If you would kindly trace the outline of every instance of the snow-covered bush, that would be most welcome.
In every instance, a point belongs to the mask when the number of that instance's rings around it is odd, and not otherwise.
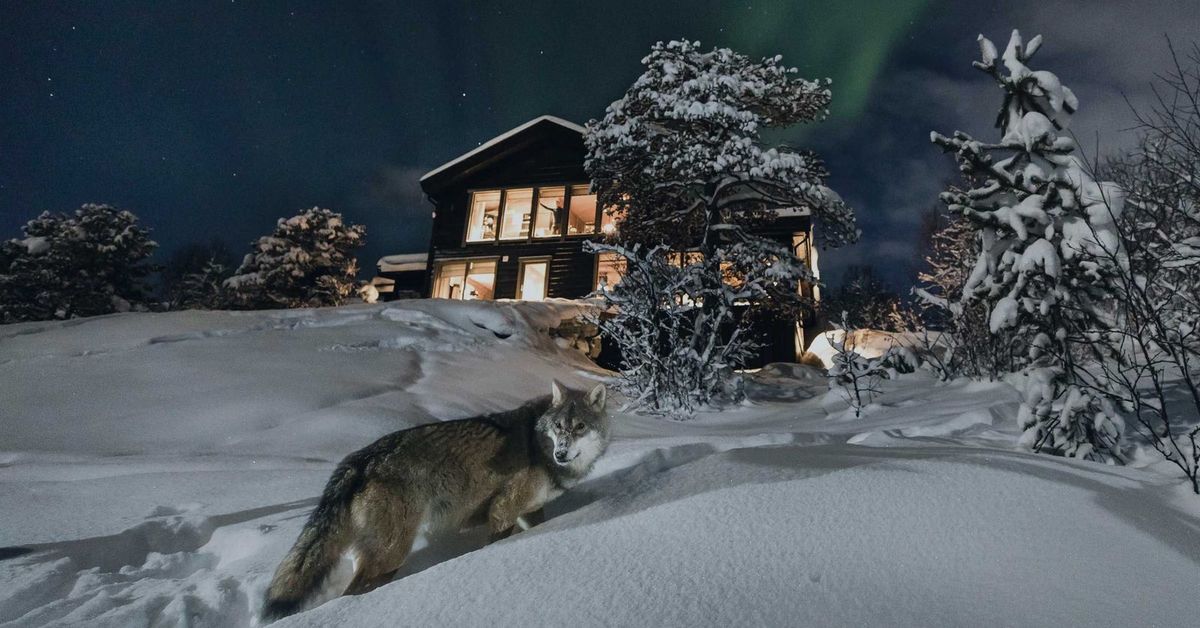
[[[1115,269],[1086,254],[1120,245],[1114,217],[1121,214],[1121,193],[1115,184],[1094,181],[1065,130],[1079,105],[1074,93],[1050,72],[1033,70],[1027,65],[1042,45],[1040,35],[1027,42],[1014,30],[1002,55],[988,38],[979,36],[982,58],[973,65],[990,76],[1001,88],[1005,97],[996,123],[1002,134],[998,143],[981,142],[960,131],[949,137],[932,132],[931,141],[954,154],[971,189],[943,192],[942,199],[952,211],[965,217],[979,234],[981,251],[963,288],[961,304],[982,303],[986,308],[991,332],[1007,332],[1026,343],[1027,350],[1017,356],[1017,364],[1029,377],[1019,417],[1024,447],[1087,459],[1119,460],[1123,422],[1104,392],[1086,384],[1079,358],[1088,353],[1096,331],[1110,323],[1109,307],[1115,287]]]
[[[617,385],[630,401],[628,407],[684,419],[701,403],[707,403],[720,394],[725,382],[723,370],[729,368],[730,361],[744,356],[728,354],[745,346],[724,344],[715,348],[709,360],[700,360],[693,354],[692,339],[694,319],[698,311],[694,297],[696,285],[694,267],[671,262],[669,249],[664,245],[651,247],[640,244],[623,245],[587,243],[585,247],[595,253],[614,252],[622,257],[622,280],[613,287],[604,289],[599,293],[608,307],[594,318],[594,322],[620,349],[622,366]]]
[[[610,239],[622,246],[612,250],[626,257],[632,272],[663,273],[661,277],[641,279],[648,284],[674,286],[673,292],[658,294],[640,288],[608,294],[609,301],[636,312],[607,326],[624,353],[656,351],[655,360],[692,361],[684,378],[660,384],[689,387],[667,391],[642,389],[631,395],[659,411],[686,412],[732,386],[731,376],[754,345],[748,329],[750,318],[768,310],[787,317],[808,306],[797,287],[812,277],[788,245],[754,235],[753,228],[775,220],[777,208],[807,206],[821,222],[818,232],[826,243],[841,244],[858,236],[852,211],[823,184],[827,172],[817,157],[783,147],[764,146],[760,132],[824,118],[831,94],[825,83],[801,79],[777,57],[756,61],[725,48],[702,52],[696,42],[674,41],[654,45],[643,63],[647,68],[620,100],[609,106],[603,119],[588,123],[586,167],[603,208],[620,221]],[[673,318],[680,295],[686,295],[687,325],[681,323],[670,346],[654,344],[623,345],[644,337],[641,332],[617,333],[614,326],[635,322],[657,307]],[[678,270],[649,259],[665,250],[679,255]],[[628,381],[647,387],[655,378],[638,376]],[[663,408],[664,398],[679,408]]]
[[[223,242],[215,240],[208,243],[194,243],[186,245],[175,251],[164,265],[161,274],[163,294],[170,309],[219,309],[225,306],[223,283],[234,271],[234,262],[232,254]]]
[[[867,357],[855,349],[854,339],[858,336],[847,312],[842,312],[838,328],[826,335],[832,349],[831,364],[827,373],[831,390],[852,409],[856,417],[861,417],[865,408],[871,404],[880,392],[879,387],[883,379],[895,379],[900,372],[910,373],[921,365],[913,350],[902,346],[894,345],[877,357]]]
[[[330,210],[314,207],[290,218],[279,220],[273,234],[259,238],[234,275],[224,282],[232,307],[257,309],[331,306],[340,305],[356,293],[357,264],[352,251],[364,245],[365,227],[345,223],[341,215]]]
[[[851,265],[845,270],[841,283],[835,290],[825,289],[821,306],[823,310],[831,314],[828,318],[834,320],[844,314],[849,325],[859,328],[896,332],[909,331],[914,324],[899,296],[886,287],[882,280],[876,276],[873,268],[868,265]]]
[[[999,329],[994,333],[989,329],[987,304],[978,302],[962,303],[962,294],[971,270],[979,255],[978,246],[979,235],[971,222],[959,215],[944,215],[939,212],[931,226],[925,260],[926,268],[917,275],[920,285],[913,290],[921,309],[922,328],[926,339],[924,356],[928,365],[944,380],[960,377],[995,380],[1016,370],[1015,353],[1020,351],[1020,344],[1009,329]],[[938,333],[928,332],[931,327]]]
[[[171,289],[169,299],[169,308],[174,309],[219,309],[225,306],[225,291],[224,284],[231,274],[230,268],[214,257],[207,260],[201,268],[178,277]]]
[[[149,237],[149,230],[139,226],[137,217],[130,212],[106,205],[86,204],[71,215],[44,213],[30,221],[23,228],[25,237],[0,243],[0,322],[61,319],[105,314],[143,307],[150,293],[146,278],[154,270],[148,259],[157,245]]]

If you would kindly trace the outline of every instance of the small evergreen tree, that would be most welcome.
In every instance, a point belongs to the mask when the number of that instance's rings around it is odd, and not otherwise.
[[[44,213],[24,225],[24,239],[13,239],[0,244],[0,322],[61,319],[99,315],[143,307],[150,293],[147,277],[155,268],[147,261],[157,244],[150,239],[148,230],[140,226],[134,214],[108,205],[86,204],[71,215]]]
[[[837,329],[828,333],[827,337],[834,352],[827,374],[831,391],[848,404],[856,417],[861,417],[864,411],[881,392],[881,384],[884,379],[895,379],[899,373],[910,373],[920,367],[920,361],[912,351],[902,346],[894,345],[879,356],[870,359],[858,351],[855,340],[863,338],[861,332],[853,326],[847,311],[840,314],[840,324],[834,324]]]
[[[827,243],[840,244],[858,236],[852,211],[822,183],[827,174],[820,160],[808,153],[762,144],[761,131],[823,118],[831,96],[826,84],[802,79],[776,57],[756,61],[725,48],[702,52],[698,43],[674,41],[654,45],[643,63],[647,68],[621,99],[609,106],[603,119],[589,122],[585,141],[588,151],[585,164],[602,207],[620,221],[611,239],[622,246],[614,252],[647,254],[661,246],[676,252],[697,249],[694,255],[680,255],[681,277],[665,265],[635,257],[626,258],[631,265],[669,274],[658,283],[677,286],[686,295],[689,321],[669,345],[621,346],[622,353],[658,351],[645,360],[672,360],[691,374],[677,384],[691,388],[653,393],[644,389],[633,395],[634,399],[673,399],[684,413],[730,389],[730,377],[756,341],[749,334],[749,317],[738,314],[740,307],[794,314],[808,305],[798,293],[799,282],[813,279],[789,246],[754,235],[753,228],[775,220],[777,207],[807,207],[823,222],[819,233]],[[682,296],[629,291],[621,306],[643,312],[656,308],[671,310]],[[613,338],[629,340],[638,334],[613,334]],[[632,305],[640,293],[648,301]],[[636,380],[648,387],[654,378]]]
[[[1028,351],[1017,358],[1028,377],[1024,401],[1020,409],[1021,444],[1037,450],[1090,459],[1121,459],[1120,444],[1124,424],[1105,394],[1086,384],[1079,356],[1086,353],[1097,329],[1103,329],[1110,321],[1104,307],[1113,294],[1113,268],[1089,258],[1086,252],[1120,247],[1114,217],[1119,219],[1121,195],[1116,185],[1094,181],[1075,152],[1076,144],[1064,131],[1078,106],[1077,97],[1050,72],[1032,70],[1027,65],[1042,45],[1040,35],[1026,43],[1015,30],[1001,56],[990,40],[979,36],[982,59],[973,65],[993,78],[1005,93],[997,124],[1002,136],[998,143],[981,142],[960,131],[949,137],[932,132],[931,141],[955,155],[971,189],[946,191],[941,197],[951,210],[968,219],[978,233],[981,251],[964,285],[960,304],[983,303],[992,333],[1007,332],[1027,342]]]
[[[352,252],[365,244],[365,227],[345,223],[341,214],[322,208],[314,207],[289,218],[279,220],[273,234],[259,238],[234,275],[225,281],[231,306],[248,309],[260,309],[335,306],[343,303],[356,292],[357,263]]]
[[[169,303],[171,309],[179,310],[192,309],[219,309],[225,306],[225,295],[224,282],[231,276],[231,269],[214,257],[209,259],[200,269],[185,274],[176,281],[172,290]]]
[[[162,288],[170,309],[218,309],[224,306],[223,282],[232,275],[234,263],[232,254],[224,243],[218,240],[207,243],[193,243],[180,248],[171,255],[162,271]]]

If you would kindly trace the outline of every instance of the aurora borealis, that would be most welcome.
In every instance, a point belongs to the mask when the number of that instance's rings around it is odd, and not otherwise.
[[[368,271],[381,254],[424,249],[430,208],[415,185],[421,173],[528,119],[548,113],[580,122],[599,116],[639,73],[639,60],[656,39],[687,38],[756,55],[780,54],[807,78],[832,77],[835,97],[832,120],[784,135],[790,143],[817,150],[829,162],[833,185],[858,209],[865,232],[863,245],[827,256],[826,277],[848,262],[871,261],[899,288],[912,279],[917,218],[955,170],[928,142],[928,132],[969,125],[986,134],[995,95],[993,87],[970,69],[978,31],[1000,39],[1012,27],[1047,36],[1041,60],[1080,93],[1084,131],[1121,126],[1122,90],[1137,98],[1165,53],[1164,32],[1186,42],[1200,30],[1189,0],[1167,0],[1127,7],[1090,3],[869,1],[865,2],[749,2],[620,0],[613,2],[413,2],[396,3],[196,2],[12,3],[0,15],[0,237],[15,237],[21,224],[43,210],[68,211],[87,201],[116,203],[141,215],[166,252],[190,242],[221,238],[239,252],[278,217],[315,204],[332,208],[367,226],[369,245],[359,260]],[[1116,45],[1137,46],[1137,56],[1110,53]],[[1104,148],[1122,144],[1106,137]]]

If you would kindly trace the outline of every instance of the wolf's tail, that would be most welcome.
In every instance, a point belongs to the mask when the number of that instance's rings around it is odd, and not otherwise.
[[[302,610],[322,585],[343,554],[351,539],[350,510],[352,500],[363,484],[363,471],[349,457],[336,468],[326,486],[316,508],[312,511],[297,540],[277,569],[267,590],[261,616],[262,621],[272,621]]]

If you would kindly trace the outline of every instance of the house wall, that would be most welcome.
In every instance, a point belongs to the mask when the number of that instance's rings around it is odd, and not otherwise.
[[[516,298],[519,264],[522,258],[550,256],[547,293],[549,297],[576,298],[584,296],[594,289],[595,257],[581,249],[587,237],[569,236],[531,241],[464,243],[472,191],[516,187],[540,187],[585,183],[589,180],[583,168],[584,150],[578,134],[565,129],[552,127],[543,132],[531,132],[529,140],[521,142],[454,180],[451,184],[430,194],[436,209],[432,235],[432,261],[426,283],[425,295],[431,294],[433,263],[449,259],[474,258],[497,258],[495,298]]]

